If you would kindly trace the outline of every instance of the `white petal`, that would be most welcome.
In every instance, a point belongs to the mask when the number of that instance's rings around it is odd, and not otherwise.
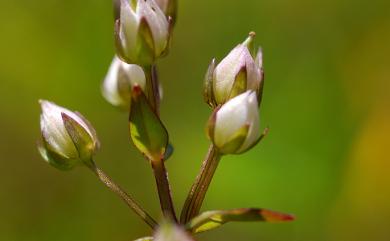
[[[146,80],[145,75],[143,70],[140,66],[126,63],[121,60],[115,56],[113,60],[103,84],[102,89],[103,96],[105,97],[108,102],[115,106],[121,106],[126,107],[129,105],[131,97],[131,88],[136,85],[139,85],[145,91]]]
[[[224,145],[239,129],[248,124],[250,124],[248,121],[250,115],[249,110],[247,104],[247,100],[251,92],[246,92],[230,100],[226,103],[219,109],[217,113],[215,126],[214,133],[214,141],[216,145],[220,147]]]
[[[116,57],[115,56],[111,64],[108,72],[103,83],[102,90],[103,95],[108,102],[115,106],[122,104],[121,98],[119,94],[118,87],[118,74],[120,66],[120,60]]]
[[[215,70],[214,75],[214,87],[213,85],[215,97],[218,103],[223,103],[229,95],[233,86],[236,77],[239,72],[242,68],[246,66],[247,59],[250,55],[248,48],[244,45],[240,44],[229,53],[218,65]]]
[[[70,158],[74,158],[78,157],[78,152],[75,146],[64,125],[61,114],[63,112],[75,118],[80,119],[71,112],[50,102],[46,101],[40,101],[42,110],[41,119],[41,131],[46,141],[50,146],[53,150],[61,154],[66,157]]]
[[[256,93],[252,91],[247,99],[247,104],[246,104],[248,111],[248,122],[250,123],[250,127],[248,133],[248,135],[245,141],[241,147],[238,151],[239,152],[244,151],[256,141],[257,141],[261,134],[259,128],[260,128],[259,115],[257,97]]]
[[[120,31],[119,35],[121,40],[122,46],[124,49],[126,54],[132,55],[128,57],[134,57],[135,54],[137,35],[139,25],[139,21],[140,19],[136,14],[133,9],[130,5],[129,0],[121,0],[120,23]]]
[[[166,49],[168,41],[169,29],[169,24],[167,19],[164,13],[156,3],[154,0],[143,0],[138,2],[137,9],[137,14],[140,18],[144,17],[146,20],[151,30],[152,35],[154,40],[156,57],[158,56]]]
[[[165,12],[167,11],[169,0],[155,0],[155,1],[162,11]]]
[[[121,62],[121,69],[123,72],[123,74],[127,76],[127,80],[131,81],[130,82],[130,86],[132,86],[139,85],[144,91],[145,89],[146,83],[146,79],[145,74],[143,70],[140,66],[133,64],[128,64],[122,61]]]

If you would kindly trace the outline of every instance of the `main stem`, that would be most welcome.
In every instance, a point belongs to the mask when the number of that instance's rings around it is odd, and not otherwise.
[[[200,172],[197,177],[188,195],[184,205],[181,213],[180,222],[184,224],[190,220],[197,215],[198,215],[205,197],[207,191],[218,165],[221,158],[220,154],[213,144],[209,148],[208,153],[202,165]]]
[[[105,173],[98,167],[97,167],[95,163],[91,163],[93,164],[87,165],[91,171],[92,170],[102,183],[106,185],[109,189],[120,197],[138,216],[142,219],[153,229],[157,227],[157,223],[139,204],[138,205],[134,199],[133,199],[118,185]]]
[[[146,79],[147,94],[148,98],[149,101],[153,109],[157,115],[159,115],[160,103],[159,83],[158,78],[157,69],[156,65],[151,65],[149,66],[145,66],[143,67]]]
[[[175,210],[173,204],[170,186],[169,184],[168,175],[165,167],[164,160],[161,160],[157,161],[151,161],[151,163],[154,173],[156,181],[159,196],[161,208],[164,216],[176,222],[177,222],[177,220]]]

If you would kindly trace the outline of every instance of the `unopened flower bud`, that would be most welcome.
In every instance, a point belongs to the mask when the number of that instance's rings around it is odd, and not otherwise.
[[[132,88],[137,85],[141,87],[141,89],[145,90],[146,81],[145,74],[143,70],[140,66],[126,63],[121,60],[115,56],[112,62],[108,72],[102,86],[102,93],[106,100],[111,104],[128,110],[130,105]]]
[[[147,66],[153,64],[157,58],[165,54],[167,51],[169,45],[170,29],[170,24],[164,13],[154,0],[121,0],[120,9],[120,18],[116,21],[115,32],[117,52],[118,55],[121,59],[130,64],[137,64],[143,66]]]
[[[260,49],[255,57],[251,55],[251,51],[255,35],[253,31],[245,41],[237,46],[217,65],[215,64],[215,60],[211,63],[207,72],[205,80],[205,94],[206,102],[213,107],[215,107],[226,102],[236,96],[248,90],[252,90],[256,91],[258,98],[258,103],[260,104],[263,82],[262,50]]]
[[[177,12],[177,0],[155,0],[155,1],[161,9],[165,14],[167,17],[171,17],[173,22],[176,22]]]
[[[159,227],[156,231],[154,235],[154,241],[193,241],[194,239],[181,227],[171,222],[164,221]]]
[[[52,165],[57,168],[63,170],[68,170],[79,164],[88,164],[92,161],[91,159],[92,155],[96,152],[99,147],[99,142],[97,138],[95,130],[83,116],[76,112],[73,112],[48,101],[42,100],[40,102],[42,111],[40,119],[41,131],[43,142],[38,148],[43,158]]]
[[[208,128],[209,136],[215,145],[222,154],[238,154],[247,151],[257,143],[261,135],[259,131],[259,113],[256,92],[252,91],[248,91],[235,97],[227,102],[218,109],[216,109],[210,119]]]

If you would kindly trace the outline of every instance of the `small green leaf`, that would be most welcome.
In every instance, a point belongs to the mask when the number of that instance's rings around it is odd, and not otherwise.
[[[294,220],[294,216],[264,209],[244,208],[229,210],[213,211],[209,211],[205,212],[194,218],[186,225],[187,229],[192,231],[194,233],[198,233],[206,231],[217,228],[228,222],[249,222],[253,221],[274,222],[283,222],[290,221]]]
[[[155,239],[152,237],[145,237],[141,238],[134,241],[152,241]]]
[[[132,101],[130,111],[129,123],[130,127],[130,135],[133,142],[139,151],[152,161],[155,161],[163,159],[167,148],[168,142],[168,132],[159,118],[152,109],[145,95],[139,86],[135,86],[133,89]]]

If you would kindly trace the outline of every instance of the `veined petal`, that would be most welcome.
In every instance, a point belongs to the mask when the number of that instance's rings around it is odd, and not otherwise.
[[[144,0],[138,2],[137,9],[137,15],[146,19],[147,22],[152,34],[154,42],[156,56],[159,56],[166,49],[168,41],[169,29],[169,24],[167,19],[164,13],[156,3],[154,0]]]
[[[102,89],[102,93],[106,100],[111,104],[115,106],[122,104],[121,98],[119,94],[118,87],[118,74],[120,66],[120,60],[116,57],[115,56],[111,64],[108,72],[103,83]]]
[[[134,59],[135,52],[136,46],[137,35],[140,19],[136,14],[132,7],[130,5],[129,0],[121,0],[120,19],[120,28],[119,37],[121,41],[124,52],[128,55],[127,58]]]
[[[245,141],[238,151],[238,153],[246,151],[249,147],[251,147],[253,143],[257,141],[261,134],[259,128],[260,128],[259,115],[257,97],[256,92],[252,91],[246,100],[247,100],[247,104],[246,104],[248,111],[248,123],[250,123],[250,125],[247,137]]]
[[[41,119],[41,131],[43,136],[53,152],[54,151],[66,157],[71,158],[78,158],[78,152],[73,142],[64,125],[61,114],[63,112],[75,118],[76,120],[81,121],[81,119],[73,113],[66,109],[56,105],[51,102],[42,100],[40,102],[42,110]]]
[[[214,75],[214,87],[213,85],[214,90],[215,98],[218,103],[222,103],[226,101],[226,99],[229,95],[237,75],[241,69],[246,67],[247,59],[251,57],[248,49],[245,45],[240,44],[229,53],[218,65],[215,70]]]
[[[262,79],[262,75],[261,70],[256,64],[252,57],[251,57],[246,60],[247,71],[247,90],[251,90],[258,91],[258,88],[259,90]]]

